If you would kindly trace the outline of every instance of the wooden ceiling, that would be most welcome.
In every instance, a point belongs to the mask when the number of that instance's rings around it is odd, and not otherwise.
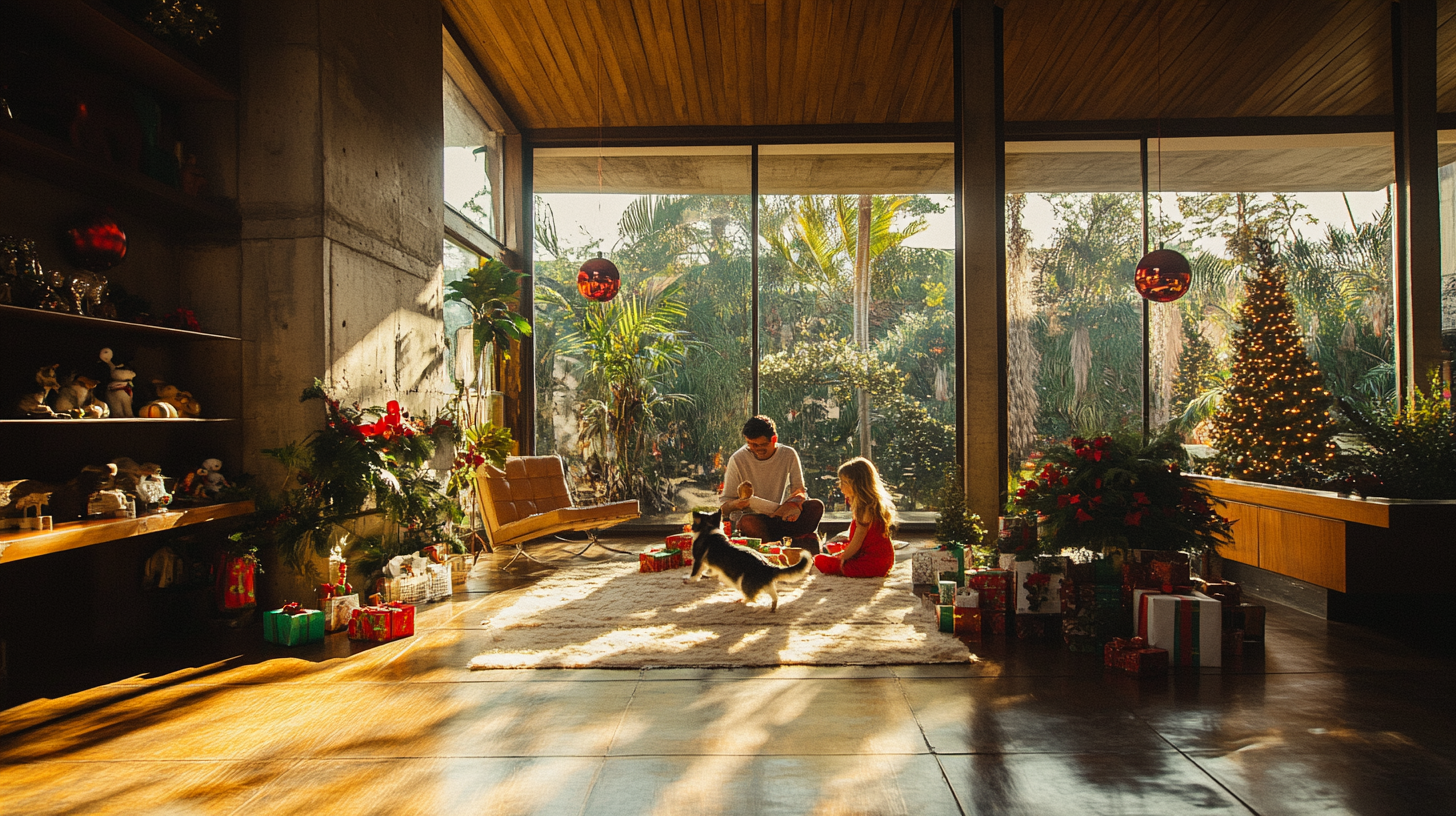
[[[444,0],[444,8],[518,125],[524,129],[761,126],[938,123],[953,120],[951,0]],[[1391,113],[1388,0],[1005,0],[1005,118],[1016,123],[1138,119],[1375,115]],[[1440,109],[1456,112],[1456,0],[1440,0]]]

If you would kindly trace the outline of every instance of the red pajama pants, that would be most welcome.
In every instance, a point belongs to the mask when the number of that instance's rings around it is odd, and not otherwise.
[[[888,559],[871,557],[863,551],[842,564],[837,556],[825,554],[815,556],[814,565],[822,573],[829,575],[841,575],[854,578],[863,578],[884,577],[888,575],[894,564],[893,552]]]

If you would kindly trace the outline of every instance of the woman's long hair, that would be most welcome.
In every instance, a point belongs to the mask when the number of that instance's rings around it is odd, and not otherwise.
[[[874,464],[863,457],[857,457],[839,466],[838,475],[848,480],[852,495],[846,497],[853,504],[853,518],[860,523],[872,523],[877,519],[883,522],[887,537],[898,524],[896,508]]]

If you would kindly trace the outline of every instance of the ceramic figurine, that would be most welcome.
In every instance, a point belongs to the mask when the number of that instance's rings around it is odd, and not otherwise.
[[[57,412],[70,414],[82,418],[104,418],[110,415],[108,406],[94,396],[94,390],[99,384],[96,380],[76,372],[60,388],[55,401],[55,408]]]
[[[58,391],[60,387],[56,377],[57,364],[40,368],[36,373],[35,381],[40,387],[40,391],[24,394],[18,404],[18,409],[24,416],[36,418],[66,418],[70,415],[56,413],[49,404],[52,393]]]
[[[180,490],[196,498],[215,498],[223,489],[232,486],[221,472],[222,462],[215,458],[205,459],[197,470],[187,476]]]
[[[107,386],[106,400],[112,416],[118,418],[130,418],[135,416],[132,407],[133,383],[136,373],[113,361],[113,351],[104,347],[99,354],[100,359],[110,371],[110,381]]]
[[[175,386],[168,384],[160,377],[155,377],[151,380],[159,402],[167,403],[174,407],[181,416],[191,418],[199,418],[201,411],[200,404],[190,392],[178,390]]]

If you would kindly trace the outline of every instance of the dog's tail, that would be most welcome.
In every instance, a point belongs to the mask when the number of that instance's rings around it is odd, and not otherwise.
[[[796,580],[808,574],[813,564],[813,555],[805,550],[798,562],[791,566],[785,566],[777,567],[779,574],[778,579]]]

